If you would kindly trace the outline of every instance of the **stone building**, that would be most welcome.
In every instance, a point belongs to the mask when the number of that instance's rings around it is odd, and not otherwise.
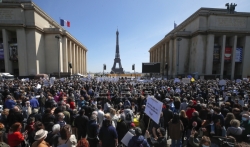
[[[82,74],[86,74],[87,70],[87,48],[62,27],[35,4],[30,0],[3,0],[0,4],[0,72],[7,72],[15,75],[26,76],[34,75],[44,73],[48,74],[61,72],[74,74],[78,73]]]
[[[217,75],[217,77],[230,79],[237,78],[244,78],[250,76],[250,13],[242,12],[236,12],[230,13],[225,9],[205,8],[201,8],[170,32],[161,40],[149,49],[150,57],[150,62],[161,62],[161,74],[166,75],[165,64],[166,62],[168,65],[168,76],[175,77],[178,75],[183,75],[198,73],[198,75],[211,76]]]

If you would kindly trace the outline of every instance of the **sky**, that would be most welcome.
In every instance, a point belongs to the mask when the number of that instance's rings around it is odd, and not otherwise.
[[[135,64],[135,72],[142,72],[142,63],[149,62],[149,49],[163,38],[169,32],[174,29],[174,22],[178,25],[199,9],[202,7],[213,8],[226,8],[225,3],[236,3],[237,5],[235,11],[244,12],[250,12],[250,0],[167,0],[33,0],[33,2],[52,18],[60,24],[60,18],[70,21],[71,25],[69,28],[64,27],[67,31],[83,44],[88,49],[87,56],[87,72],[90,73],[103,72],[103,64],[106,64],[107,68],[105,72],[110,72],[114,62],[116,45],[116,31],[119,30],[119,43],[121,63],[123,68],[126,72],[132,72],[132,64]]]

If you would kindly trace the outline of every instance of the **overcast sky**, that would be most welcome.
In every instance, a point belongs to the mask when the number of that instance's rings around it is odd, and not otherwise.
[[[226,8],[224,4],[230,2],[237,3],[236,11],[245,12],[250,12],[250,0],[239,0],[235,1],[229,0],[33,0],[39,7],[59,23],[60,18],[70,21],[71,25],[71,28],[64,27],[69,32],[83,44],[87,47],[87,72],[102,72],[103,64],[107,64],[107,68],[106,72],[110,72],[114,62],[116,43],[116,30],[119,29],[119,42],[121,63],[125,71],[132,71],[132,64],[135,64],[136,70],[137,72],[141,72],[142,62],[149,62],[149,49],[166,35],[170,31],[174,28],[174,21],[178,25],[200,8],[202,7],[219,8]]]

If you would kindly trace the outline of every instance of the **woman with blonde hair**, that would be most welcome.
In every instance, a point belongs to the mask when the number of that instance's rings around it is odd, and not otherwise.
[[[117,125],[117,121],[119,120],[119,116],[117,114],[116,110],[114,108],[110,108],[110,115],[112,122],[112,124],[116,129]]]
[[[228,127],[227,132],[227,136],[232,136],[237,140],[235,141],[239,142],[243,139],[241,139],[242,129],[240,127],[240,121],[236,119],[232,119],[230,122],[231,127]]]
[[[70,125],[66,125],[62,127],[60,131],[60,137],[58,139],[58,146],[61,145],[66,144],[67,146],[68,147],[76,147],[77,143],[77,141],[75,135],[73,134],[72,133]]]
[[[184,129],[182,135],[182,143],[184,141],[184,137],[187,135],[188,125],[189,121],[185,111],[183,110],[181,110],[180,113],[180,119],[182,122]]]

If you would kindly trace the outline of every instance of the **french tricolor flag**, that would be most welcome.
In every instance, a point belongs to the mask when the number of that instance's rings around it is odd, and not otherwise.
[[[60,24],[61,26],[65,26],[70,27],[70,22],[66,20],[62,19],[60,19]]]

